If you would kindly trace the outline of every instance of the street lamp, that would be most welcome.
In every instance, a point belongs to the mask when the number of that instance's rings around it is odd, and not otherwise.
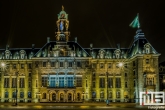
[[[2,68],[5,67],[5,63],[3,61],[1,64]]]
[[[17,95],[18,89],[17,91],[17,86],[18,82],[17,84],[18,80],[19,71],[17,72],[16,73],[16,98],[15,96],[16,100],[15,104],[17,107]]]
[[[108,94],[108,69],[106,73],[107,77],[107,97],[106,104],[109,105]]]
[[[123,63],[121,62],[119,62],[118,66],[121,67],[123,66]]]
[[[83,103],[84,101],[84,90],[83,92]]]

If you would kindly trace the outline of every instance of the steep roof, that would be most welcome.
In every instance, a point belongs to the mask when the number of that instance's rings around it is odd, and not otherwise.
[[[128,57],[131,57],[137,54],[150,53],[158,54],[156,53],[158,53],[149,42],[145,37],[145,36],[141,29],[138,29],[135,36],[134,35],[134,40],[132,44],[128,53]]]

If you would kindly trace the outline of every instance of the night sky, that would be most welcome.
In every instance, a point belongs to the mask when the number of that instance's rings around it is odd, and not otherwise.
[[[121,47],[126,48],[130,46],[133,41],[134,36],[137,29],[134,29],[128,26],[133,20],[139,12],[141,28],[145,35],[145,36],[155,49],[161,54],[160,58],[160,62],[165,61],[165,10],[165,0],[10,0],[1,0],[0,3],[0,48],[5,48],[6,44],[9,44],[10,48],[31,48],[31,45],[34,43],[36,48],[41,48],[46,42],[47,37],[50,37],[51,41],[55,41],[55,34],[57,15],[61,10],[62,4],[65,8],[64,10],[69,14],[68,19],[69,17],[70,24],[69,28],[71,33],[70,40],[74,40],[76,36],[79,44],[84,48],[89,47],[90,43],[93,43],[94,48],[97,47],[116,47],[116,43],[120,43]]]

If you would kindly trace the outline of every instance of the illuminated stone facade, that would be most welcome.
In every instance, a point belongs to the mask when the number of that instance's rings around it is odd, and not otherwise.
[[[18,102],[71,102],[94,101],[104,101],[108,98],[111,102],[121,102],[134,101],[138,102],[139,94],[140,91],[159,91],[158,59],[160,54],[155,50],[145,37],[143,32],[139,28],[137,31],[133,42],[131,47],[127,48],[120,48],[120,44],[115,48],[94,48],[92,44],[90,44],[90,48],[82,48],[78,43],[76,37],[74,41],[69,41],[70,32],[68,31],[69,27],[69,23],[68,16],[64,10],[62,7],[62,11],[58,14],[58,19],[56,23],[57,29],[55,33],[56,41],[51,41],[47,37],[47,43],[41,48],[35,48],[33,44],[31,48],[10,48],[6,45],[6,49],[0,49],[0,62],[7,62],[6,68],[1,67],[0,82],[0,102],[11,102],[15,101],[16,95],[16,86],[18,90],[17,94]]]

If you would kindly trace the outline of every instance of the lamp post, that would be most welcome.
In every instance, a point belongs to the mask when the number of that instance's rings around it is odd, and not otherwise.
[[[16,99],[15,105],[17,106],[17,95],[18,89],[17,91],[17,86],[18,82],[17,84],[18,80],[18,76],[19,72],[16,72],[16,95],[15,99]]]
[[[83,92],[83,103],[84,101],[84,90]]]
[[[108,68],[106,73],[107,77],[107,95],[106,104],[109,105],[108,94]]]

